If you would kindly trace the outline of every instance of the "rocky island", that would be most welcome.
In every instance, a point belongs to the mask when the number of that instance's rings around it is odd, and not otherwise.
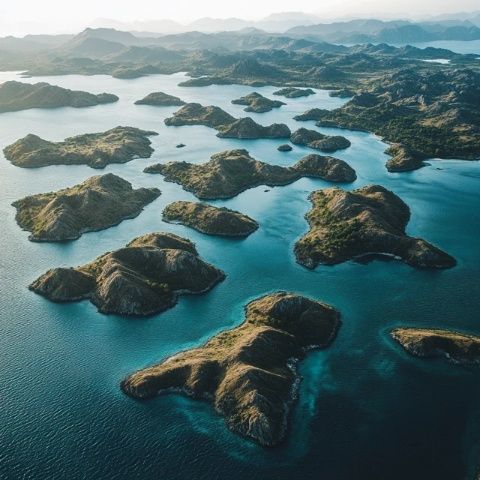
[[[180,294],[199,294],[207,291],[225,278],[225,274],[199,257],[194,244],[188,240],[169,233],[153,233],[136,238],[125,247],[115,251],[106,253],[90,263],[76,268],[56,268],[48,271],[29,286],[31,290],[55,302],[68,302],[89,299],[101,313],[134,316],[146,316],[161,312],[174,306]]]
[[[167,126],[201,125],[213,128],[233,123],[236,119],[231,115],[226,112],[219,107],[215,106],[203,106],[198,103],[188,103],[170,117],[165,119],[164,121]]]
[[[273,446],[281,442],[286,434],[289,413],[297,393],[299,377],[295,364],[304,357],[308,348],[326,348],[333,342],[340,324],[339,312],[327,305],[292,293],[279,292],[254,300],[246,306],[245,321],[239,327],[219,333],[200,347],[177,354],[153,366],[132,374],[122,381],[121,388],[127,395],[139,399],[148,399],[164,393],[178,392],[196,399],[204,399],[212,403],[217,413],[225,418],[226,425],[231,431],[265,446]]]
[[[222,126],[218,128],[219,132],[216,136],[223,138],[255,139],[264,138],[268,139],[285,138],[290,138],[291,132],[287,125],[283,124],[274,124],[267,126],[263,126],[257,123],[251,117],[245,117],[237,120],[230,124]]]
[[[405,229],[410,217],[410,209],[400,198],[382,186],[370,185],[350,192],[335,188],[314,191],[309,197],[313,208],[305,215],[311,229],[295,244],[295,254],[298,262],[308,268],[314,268],[319,264],[334,265],[358,257],[376,254],[385,255],[399,259],[412,266],[426,268],[452,268],[456,263],[454,258],[424,240],[406,235]]]
[[[29,239],[33,241],[40,241],[53,242],[78,239],[85,232],[102,230],[118,224],[126,219],[135,217],[140,214],[144,206],[151,202],[161,194],[157,188],[141,188],[134,190],[129,182],[113,174],[107,174],[102,176],[95,176],[78,185],[55,192],[34,195],[26,197],[13,203],[17,210],[16,219],[18,224],[25,230],[31,232]]]
[[[24,83],[15,81],[8,81],[0,84],[0,113],[17,111],[34,108],[51,108],[68,107],[80,108],[116,102],[120,99],[115,95],[106,93],[98,94],[93,94],[82,91],[75,91],[52,85],[44,82],[33,84]]]
[[[144,172],[164,175],[166,181],[175,182],[201,199],[220,199],[231,198],[247,189],[262,185],[273,186],[287,185],[303,177],[314,177],[332,181],[353,181],[355,173],[351,167],[341,160],[317,155],[304,157],[292,167],[285,167],[269,164],[255,160],[249,154],[247,150],[240,149],[221,152],[213,155],[208,163],[200,164],[193,164],[185,162],[171,162],[164,164],[156,164],[146,168]]]
[[[232,237],[246,237],[258,229],[258,223],[246,215],[223,207],[222,208],[216,207],[202,203],[183,201],[176,201],[166,206],[163,212],[163,220],[172,223],[178,223],[195,229],[205,234]]]
[[[281,89],[274,92],[273,91],[273,95],[282,96],[286,97],[287,98],[296,98],[308,96],[313,95],[317,92],[309,88],[305,89],[303,89],[295,87],[286,87]]]
[[[293,149],[291,145],[287,144],[282,144],[277,147],[277,150],[281,152],[289,152]]]
[[[31,134],[6,147],[4,151],[5,157],[15,165],[24,168],[33,168],[54,165],[78,165],[85,164],[93,168],[103,168],[110,163],[125,163],[136,158],[149,158],[153,152],[150,141],[147,137],[158,134],[154,132],[141,130],[137,128],[120,126],[104,132],[80,135],[68,138],[61,142],[51,142]]]
[[[154,92],[149,94],[142,99],[133,102],[137,105],[164,106],[182,106],[187,103],[175,96],[170,95],[163,92]]]
[[[235,100],[232,100],[232,104],[244,105],[248,106],[243,111],[250,112],[262,113],[270,111],[274,108],[278,108],[285,104],[284,102],[276,100],[271,100],[256,92],[254,92]]]
[[[444,358],[450,362],[457,364],[480,364],[480,337],[446,330],[423,328],[396,328],[390,332],[392,338],[398,342],[406,351],[412,355],[423,358]]]
[[[290,140],[292,143],[327,152],[333,152],[340,149],[345,149],[351,146],[351,142],[343,136],[331,136],[325,135],[315,130],[310,130],[305,128],[301,128],[292,133]]]

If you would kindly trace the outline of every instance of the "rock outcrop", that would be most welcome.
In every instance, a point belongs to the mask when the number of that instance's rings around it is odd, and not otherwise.
[[[205,399],[212,403],[217,413],[225,418],[226,425],[231,431],[265,446],[274,446],[283,440],[287,432],[288,418],[297,390],[299,377],[296,371],[296,362],[304,357],[308,348],[326,348],[333,342],[340,324],[339,313],[330,306],[292,293],[278,292],[255,300],[247,305],[244,323],[237,328],[220,333],[198,348],[186,351],[170,357],[158,364],[132,374],[122,381],[121,388],[127,395],[139,399],[148,399],[163,393],[179,392],[196,399]]]
[[[153,152],[150,141],[147,137],[158,134],[154,132],[141,130],[137,128],[120,126],[104,132],[85,134],[67,138],[62,142],[51,142],[31,134],[6,147],[4,151],[5,157],[15,165],[24,168],[33,168],[54,165],[76,165],[85,164],[93,168],[102,168],[112,163],[125,163],[135,158],[149,158]]]
[[[450,362],[458,364],[480,364],[480,337],[447,330],[424,328],[396,328],[390,332],[391,336],[395,340],[411,355],[423,358],[444,358]]]
[[[258,223],[249,217],[239,212],[222,207],[223,208],[216,207],[202,203],[183,201],[176,201],[166,206],[163,212],[163,219],[168,222],[175,223],[179,223],[197,230],[205,234],[222,236],[237,237],[246,237],[258,229]]]
[[[170,95],[163,92],[154,92],[149,94],[142,99],[135,102],[135,104],[139,105],[162,106],[182,106],[187,103],[175,96]]]
[[[296,98],[313,95],[316,93],[314,90],[307,88],[308,89],[304,89],[293,87],[286,87],[281,89],[274,92],[273,91],[273,95],[282,96],[286,97],[287,98]]]
[[[105,254],[88,264],[75,268],[56,268],[48,271],[29,286],[31,290],[55,302],[67,302],[88,299],[103,313],[131,316],[145,316],[161,312],[174,306],[179,295],[184,293],[195,294],[206,292],[225,277],[224,273],[200,258],[192,242],[172,234],[164,233],[154,233],[139,237],[131,242],[125,247]]]
[[[244,105],[248,106],[243,111],[250,112],[262,113],[270,111],[274,108],[278,108],[285,104],[284,102],[267,98],[256,92],[254,92],[235,100],[232,100],[232,104]]]
[[[34,108],[56,108],[68,106],[78,108],[86,107],[115,102],[120,99],[115,95],[106,93],[98,94],[93,94],[82,91],[75,91],[52,85],[44,82],[33,84],[24,83],[15,81],[7,81],[0,85],[0,113],[24,110]]]
[[[287,185],[303,177],[313,177],[334,181],[351,181],[353,171],[344,161],[329,157],[313,156],[307,156],[292,167],[284,167],[265,163],[253,159],[246,150],[240,149],[221,152],[212,156],[209,162],[202,164],[193,164],[185,162],[171,162],[164,164],[156,164],[146,168],[144,172],[164,175],[165,180],[180,184],[184,189],[193,193],[200,199],[214,199],[231,198],[247,189],[262,185],[273,186]],[[344,177],[340,176],[343,171]]]
[[[351,146],[351,142],[343,136],[331,136],[325,135],[315,130],[312,130],[301,128],[292,133],[290,140],[293,144],[301,145],[326,152],[333,152],[340,149],[345,149]]]
[[[25,230],[31,232],[29,240],[52,242],[78,239],[84,232],[102,230],[115,225],[128,218],[132,218],[140,214],[144,206],[151,202],[161,194],[157,188],[141,188],[134,190],[129,182],[113,174],[107,174],[102,176],[95,176],[78,185],[55,192],[34,195],[26,197],[13,203],[17,210],[16,219],[18,224]]]
[[[282,144],[277,147],[277,150],[281,152],[287,152],[292,151],[292,146],[288,144]]]
[[[375,254],[386,255],[402,260],[411,266],[425,268],[452,268],[456,263],[454,258],[422,239],[410,237],[404,232],[410,217],[409,207],[397,196],[383,187],[376,185],[371,185],[350,192],[335,188],[314,191],[309,197],[313,207],[306,216],[310,226],[310,231],[295,244],[295,254],[298,262],[309,268],[314,268],[319,264],[337,264],[358,257]]]

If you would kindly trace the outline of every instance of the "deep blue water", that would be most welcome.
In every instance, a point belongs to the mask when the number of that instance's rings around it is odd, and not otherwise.
[[[175,184],[163,182],[162,176],[142,174],[145,165],[172,160],[206,162],[211,154],[229,148],[246,147],[256,159],[289,166],[310,151],[297,146],[290,154],[277,152],[278,140],[240,141],[216,138],[214,130],[202,127],[165,127],[162,120],[176,109],[133,105],[133,101],[159,89],[187,100],[217,105],[240,117],[243,109],[229,101],[253,90],[245,86],[176,87],[183,74],[120,81],[106,76],[66,76],[39,79],[58,85],[95,92],[107,91],[121,96],[119,103],[83,109],[31,110],[0,115],[0,148],[31,132],[56,141],[75,134],[105,130],[120,124],[155,130],[161,135],[152,138],[155,152],[151,159],[141,159],[97,171],[84,166],[63,166],[21,170],[0,157],[0,285],[1,290],[0,327],[0,479],[75,479],[116,480],[184,479],[377,480],[415,479],[458,480],[470,477],[480,460],[479,370],[411,358],[389,340],[388,331],[398,325],[445,327],[480,334],[479,316],[480,298],[480,166],[477,162],[431,161],[431,166],[408,174],[389,174],[384,167],[386,145],[373,135],[345,131],[353,146],[338,155],[357,169],[358,179],[350,188],[378,182],[401,196],[413,209],[408,233],[424,237],[458,258],[458,267],[447,271],[420,271],[395,261],[374,261],[366,265],[352,262],[311,272],[296,264],[292,253],[295,240],[305,232],[308,192],[330,185],[322,180],[304,179],[285,187],[251,189],[228,201],[215,202],[241,211],[260,221],[261,228],[246,240],[219,239],[161,221],[161,209],[173,200],[195,198]],[[215,333],[238,324],[243,320],[243,305],[253,298],[278,289],[290,290],[329,302],[342,312],[343,326],[331,349],[310,353],[300,368],[303,378],[287,441],[278,448],[264,449],[229,432],[208,404],[173,395],[137,403],[120,392],[119,383],[126,374],[158,361],[174,352],[199,345]],[[27,285],[50,267],[79,265],[146,232],[169,230],[194,240],[202,256],[228,273],[227,279],[206,295],[183,297],[174,309],[146,320],[100,315],[89,302],[61,305],[52,303],[28,291]],[[33,244],[15,223],[11,202],[25,195],[71,186],[95,174],[113,172],[139,186],[158,186],[163,194],[138,217],[104,231],[86,234],[77,241],[61,244]],[[343,102],[320,91],[315,96],[292,100],[278,111],[250,115],[263,124],[282,121],[294,127],[309,125],[291,120],[294,115],[312,107],[334,108]],[[17,77],[10,73],[0,75],[0,81]],[[268,95],[274,87],[256,89]],[[180,141],[188,145],[182,149],[174,148]]]

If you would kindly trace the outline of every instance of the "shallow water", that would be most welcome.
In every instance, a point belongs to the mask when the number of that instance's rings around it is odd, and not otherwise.
[[[417,270],[395,261],[373,261],[367,265],[351,262],[310,272],[294,262],[293,243],[307,230],[308,192],[331,185],[321,180],[304,179],[285,187],[251,189],[232,199],[213,203],[242,211],[260,222],[260,229],[244,241],[210,237],[184,227],[161,222],[161,211],[168,202],[195,197],[159,176],[141,173],[147,164],[175,160],[206,162],[211,154],[229,148],[247,148],[256,159],[289,166],[311,150],[299,147],[286,154],[275,149],[283,141],[265,140],[245,141],[217,138],[214,130],[201,126],[165,127],[162,120],[177,109],[132,105],[149,92],[161,90],[187,100],[220,106],[236,116],[248,115],[229,101],[254,90],[246,86],[178,87],[182,74],[119,81],[107,76],[65,76],[23,80],[30,82],[42,81],[97,93],[105,91],[121,96],[117,104],[81,109],[31,110],[0,115],[0,144],[1,148],[30,132],[55,141],[72,135],[105,130],[120,124],[155,130],[153,156],[97,171],[85,166],[55,166],[38,169],[19,169],[0,157],[0,242],[1,327],[0,344],[0,479],[246,479],[439,479],[452,480],[468,478],[479,461],[479,370],[411,358],[389,341],[388,330],[398,325],[447,327],[479,334],[480,275],[480,167],[477,162],[431,161],[431,166],[407,174],[389,174],[384,167],[386,145],[371,134],[342,131],[352,142],[351,148],[337,154],[357,169],[358,179],[347,189],[378,182],[401,196],[413,208],[408,232],[431,241],[459,259],[457,268],[438,272]],[[278,448],[265,449],[231,434],[208,404],[172,395],[145,402],[134,401],[121,393],[118,382],[127,374],[175,352],[195,346],[221,330],[235,326],[243,320],[243,305],[253,298],[278,289],[290,290],[329,302],[342,312],[343,325],[336,341],[328,350],[310,353],[300,368],[303,378],[287,441]],[[145,320],[100,315],[89,302],[56,305],[28,291],[26,286],[49,267],[79,265],[142,234],[162,230],[174,232],[194,240],[202,257],[224,270],[229,277],[206,295],[182,297],[175,309]],[[114,172],[138,186],[158,186],[163,194],[134,219],[104,231],[86,234],[76,241],[63,244],[33,244],[15,223],[11,202],[23,196],[71,186],[95,174]],[[293,128],[315,125],[291,120],[294,115],[312,107],[335,108],[344,102],[318,90],[315,96],[285,101],[289,104],[266,114],[249,114],[260,123],[286,122]],[[18,77],[12,73],[1,73],[0,81]],[[255,89],[268,96],[274,87]]]

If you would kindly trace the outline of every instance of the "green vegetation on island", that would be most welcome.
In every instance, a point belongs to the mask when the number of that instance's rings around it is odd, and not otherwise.
[[[309,348],[326,348],[333,342],[341,323],[339,313],[332,307],[314,300],[290,293],[278,292],[254,300],[246,306],[245,320],[239,327],[219,333],[200,347],[188,350],[170,357],[158,364],[133,373],[122,381],[121,388],[129,396],[139,399],[148,399],[164,393],[178,392],[196,399],[205,399],[212,403],[217,413],[225,418],[226,425],[231,431],[265,446],[275,446],[286,437],[289,414],[296,396],[300,378],[295,367],[296,363],[304,357]]]
[[[149,94],[142,99],[135,102],[135,104],[139,105],[162,106],[182,106],[187,103],[175,96],[170,95],[162,92],[154,92]]]
[[[153,152],[149,136],[157,135],[156,132],[142,130],[132,127],[123,127],[119,126],[105,132],[85,134],[67,138],[62,142],[52,142],[42,139],[32,133],[8,146],[4,150],[5,157],[15,165],[24,168],[33,168],[51,165],[76,165],[85,164],[93,168],[103,168],[110,163],[125,163],[136,158],[149,158]]]
[[[295,248],[295,254],[298,262],[308,268],[314,268],[319,264],[333,265],[359,257],[373,255],[385,255],[399,259],[412,266],[424,268],[452,268],[456,263],[454,258],[422,239],[406,236],[405,229],[410,217],[410,209],[400,198],[382,186],[372,185],[348,192],[338,188],[330,188],[313,192],[309,197],[313,208],[305,215],[310,227],[310,231],[297,241]]]
[[[291,134],[290,141],[295,144],[300,145],[330,153],[341,149],[345,149],[351,146],[351,142],[343,136],[333,136],[325,135],[315,130],[312,130],[301,128]]]
[[[102,255],[92,262],[76,268],[56,268],[48,271],[29,286],[31,290],[55,302],[68,302],[89,299],[101,313],[134,316],[145,316],[161,312],[174,306],[180,294],[199,294],[207,291],[225,278],[225,274],[199,257],[194,244],[188,240],[169,233],[152,233],[136,238],[125,247]]]
[[[308,96],[316,94],[315,93],[315,91],[309,88],[308,89],[304,89],[293,87],[286,87],[281,89],[274,92],[273,91],[273,95],[282,96],[286,97],[287,98],[296,98]]]
[[[23,229],[31,232],[29,240],[52,242],[78,239],[85,232],[102,230],[118,224],[126,219],[135,217],[140,214],[144,206],[151,202],[161,194],[157,188],[141,188],[134,190],[129,182],[113,174],[107,174],[102,176],[95,176],[78,185],[55,192],[34,195],[26,197],[13,203],[17,211],[16,218],[17,222]]]
[[[232,237],[246,237],[258,229],[258,223],[246,215],[239,212],[222,207],[217,207],[203,203],[190,202],[186,201],[176,201],[166,206],[163,212],[163,220],[168,222],[181,224],[195,229],[205,234]]]
[[[147,173],[162,174],[166,181],[175,182],[201,199],[221,199],[230,198],[250,188],[262,185],[273,186],[287,185],[303,177],[312,177],[337,182],[351,182],[356,178],[354,170],[344,161],[330,157],[325,157],[318,155],[308,155],[291,167],[284,167],[270,164],[255,160],[249,154],[247,150],[239,149],[221,152],[213,155],[209,162],[201,164],[193,164],[185,162],[171,162],[164,164],[156,164],[148,167],[143,171]]]
[[[256,92],[254,92],[238,99],[232,100],[232,104],[244,105],[248,106],[243,111],[250,112],[262,113],[270,111],[274,108],[278,108],[285,104],[284,102],[267,98]]]
[[[444,358],[448,361],[457,364],[480,364],[480,337],[447,330],[434,329],[428,328],[397,328],[390,331],[391,337],[395,340],[411,355],[423,358]]]
[[[35,108],[51,108],[68,107],[80,108],[116,102],[119,98],[115,95],[106,93],[98,94],[93,94],[81,91],[75,91],[52,85],[43,82],[34,84],[25,83],[14,81],[8,81],[0,84],[0,113],[17,111]]]
[[[216,129],[218,132],[217,136],[224,138],[256,139],[259,138],[288,138],[291,133],[289,128],[284,124],[273,124],[269,126],[262,126],[249,117],[237,119],[232,116],[217,106],[203,106],[197,103],[189,103],[173,114],[173,116],[165,119],[165,124],[168,126],[201,125]]]

